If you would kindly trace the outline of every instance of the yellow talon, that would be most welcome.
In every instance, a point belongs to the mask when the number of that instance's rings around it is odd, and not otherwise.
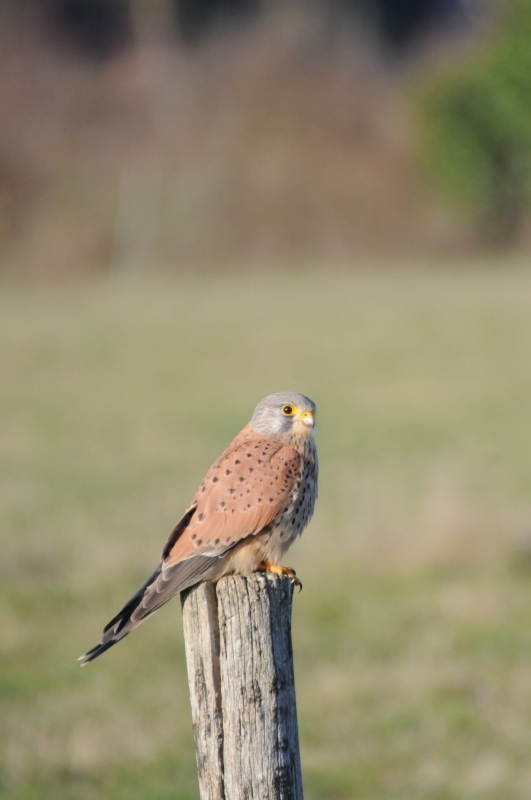
[[[265,559],[257,566],[257,571],[266,571],[278,575],[286,575],[291,578],[294,585],[299,587],[299,590],[302,590],[302,582],[297,578],[294,570],[289,567],[283,567],[279,565],[273,564],[266,559]]]

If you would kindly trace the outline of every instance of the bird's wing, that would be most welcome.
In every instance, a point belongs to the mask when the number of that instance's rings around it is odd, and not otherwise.
[[[301,457],[295,450],[272,438],[265,438],[252,432],[236,441],[215,463],[200,486],[192,505],[195,509],[188,525],[177,538],[171,548],[166,547],[163,554],[163,571],[186,560],[199,556],[219,558],[242,539],[259,532],[277,517],[284,509],[292,496],[294,483],[298,479]]]

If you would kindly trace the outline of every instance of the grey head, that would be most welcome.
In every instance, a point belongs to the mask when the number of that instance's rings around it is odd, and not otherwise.
[[[256,431],[268,436],[277,436],[282,439],[290,439],[294,436],[312,437],[314,432],[316,407],[312,400],[305,396],[294,392],[280,392],[267,396],[256,406],[249,425]]]

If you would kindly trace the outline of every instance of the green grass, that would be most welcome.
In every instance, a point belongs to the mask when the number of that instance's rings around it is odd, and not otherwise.
[[[288,557],[305,584],[294,606],[294,645],[306,800],[524,800],[531,790],[531,273],[502,263],[495,269],[401,271],[354,275],[318,272],[127,281],[51,291],[3,286],[0,301],[0,471],[1,796],[7,800],[165,800],[198,798],[179,605],[176,600],[92,666],[80,670],[74,658],[97,642],[102,627],[156,564],[166,535],[184,509],[208,466],[246,421],[258,399],[281,388],[302,391],[317,402],[322,479],[315,520]]]

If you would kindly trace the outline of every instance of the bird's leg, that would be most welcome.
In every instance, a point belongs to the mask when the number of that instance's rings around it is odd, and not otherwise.
[[[278,575],[285,575],[289,576],[294,584],[299,587],[299,590],[302,590],[302,583],[296,576],[295,571],[289,567],[283,567],[279,565],[273,564],[267,559],[264,559],[257,567],[257,571],[266,571]]]

